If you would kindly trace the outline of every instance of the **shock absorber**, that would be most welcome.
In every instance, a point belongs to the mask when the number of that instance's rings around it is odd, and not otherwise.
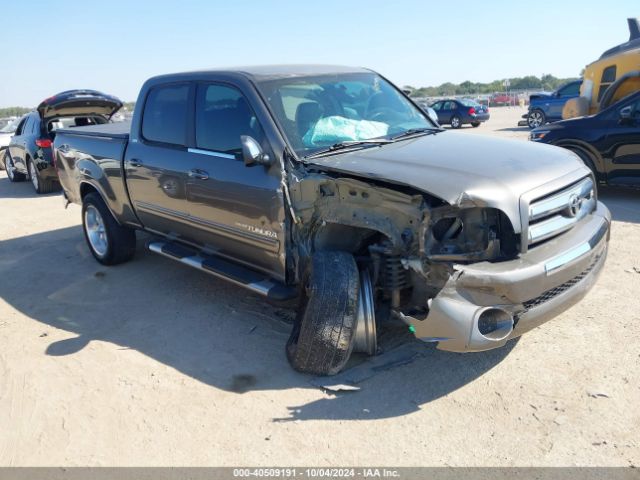
[[[391,245],[387,244],[385,247],[383,254],[383,263],[384,269],[383,273],[384,285],[391,293],[391,304],[392,308],[399,308],[400,304],[400,298],[401,290],[407,286],[407,272],[404,268],[401,262],[401,255],[391,249]]]

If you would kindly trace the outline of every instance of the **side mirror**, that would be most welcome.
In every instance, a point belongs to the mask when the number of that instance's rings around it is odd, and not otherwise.
[[[627,106],[621,109],[620,109],[619,113],[620,123],[628,123],[632,118],[632,106]]]
[[[265,153],[260,145],[252,136],[241,135],[242,155],[244,162],[246,166],[261,165],[267,166],[271,165],[272,161],[269,155]]]

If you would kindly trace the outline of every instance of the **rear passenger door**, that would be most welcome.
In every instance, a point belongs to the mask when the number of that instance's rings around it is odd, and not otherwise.
[[[188,212],[194,227],[194,239],[197,243],[239,262],[266,272],[277,278],[284,279],[284,214],[280,170],[277,164],[267,167],[260,165],[246,166],[242,160],[241,135],[252,136],[274,158],[258,119],[245,95],[236,87],[228,84],[207,82],[198,84],[195,101],[194,147],[189,149],[187,165],[192,174],[187,181]]]
[[[134,209],[145,228],[170,237],[188,240],[191,235],[187,199],[187,183],[189,176],[190,155],[188,151],[188,136],[193,124],[191,106],[194,93],[195,84],[188,82],[183,82],[156,86],[150,89],[144,104],[140,134],[138,142],[130,142],[126,151],[124,166],[126,175],[126,182]]]

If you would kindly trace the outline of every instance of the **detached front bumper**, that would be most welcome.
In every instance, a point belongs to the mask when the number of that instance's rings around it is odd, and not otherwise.
[[[607,253],[611,216],[607,208],[598,202],[597,209],[571,230],[531,250],[514,260],[493,263],[487,262],[456,266],[455,271],[439,294],[432,300],[428,316],[423,320],[404,316],[413,327],[417,338],[429,342],[438,342],[438,349],[458,352],[479,351],[500,347],[508,341],[538,326],[569,308],[583,298],[595,282],[604,264]]]

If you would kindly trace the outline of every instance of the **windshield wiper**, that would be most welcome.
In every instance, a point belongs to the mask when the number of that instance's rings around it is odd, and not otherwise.
[[[438,133],[445,130],[442,129],[434,128],[417,128],[406,130],[406,131],[392,137],[391,138],[391,142],[402,138],[420,135],[423,134],[433,134]]]
[[[389,139],[370,139],[366,140],[355,140],[345,141],[334,144],[327,148],[306,156],[303,158],[307,159],[312,158],[336,151],[345,149],[356,146],[376,145],[380,145],[384,144],[393,143],[393,140]]]

